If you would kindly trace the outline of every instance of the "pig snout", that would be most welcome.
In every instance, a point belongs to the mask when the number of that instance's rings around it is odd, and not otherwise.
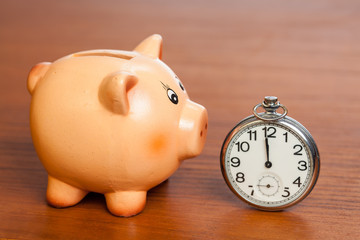
[[[180,141],[179,154],[179,159],[182,160],[189,158],[194,157],[200,154],[204,146],[206,138],[208,125],[208,117],[207,110],[202,106],[190,100],[187,100],[182,112],[179,124],[180,136],[179,143]]]

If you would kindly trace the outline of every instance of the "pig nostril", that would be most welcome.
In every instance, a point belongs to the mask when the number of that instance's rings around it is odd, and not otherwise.
[[[203,133],[203,131],[200,132],[200,137],[202,137]]]
[[[205,129],[206,131],[207,129],[207,124],[206,122]]]

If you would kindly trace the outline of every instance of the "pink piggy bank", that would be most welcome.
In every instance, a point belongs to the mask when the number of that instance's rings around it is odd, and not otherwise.
[[[41,161],[48,173],[47,202],[54,207],[66,207],[74,205],[81,201],[88,192],[97,192],[105,195],[107,207],[112,214],[119,216],[132,216],[142,211],[146,202],[147,191],[170,177],[179,166],[182,160],[200,155],[206,139],[208,118],[206,109],[190,100],[180,80],[168,66],[161,61],[162,39],[160,35],[152,35],[139,44],[133,51],[103,50],[84,51],[66,56],[52,63],[38,63],[29,74],[27,86],[32,96],[30,114],[30,125],[34,146]]]

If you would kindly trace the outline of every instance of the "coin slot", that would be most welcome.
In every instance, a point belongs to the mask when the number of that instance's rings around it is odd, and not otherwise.
[[[121,53],[114,53],[103,51],[101,52],[87,52],[77,53],[73,55],[73,57],[77,57],[94,56],[104,56],[118,58],[128,60],[132,59],[134,56],[129,55]]]

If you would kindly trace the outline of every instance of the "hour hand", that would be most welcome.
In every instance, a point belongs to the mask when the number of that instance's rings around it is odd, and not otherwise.
[[[265,140],[266,152],[267,161],[266,159],[265,166],[267,168],[271,168],[272,166],[272,164],[269,159],[269,148],[268,139],[266,136]]]

